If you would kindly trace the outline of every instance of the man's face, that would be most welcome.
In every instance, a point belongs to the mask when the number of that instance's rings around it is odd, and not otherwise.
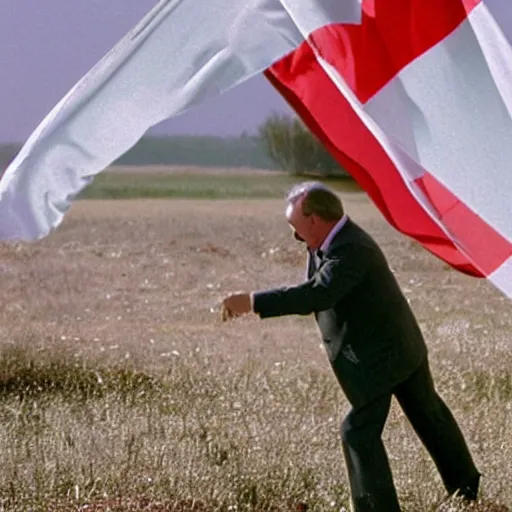
[[[288,205],[286,212],[286,218],[292,230],[295,239],[306,243],[309,248],[315,249],[316,248],[317,239],[315,225],[316,227],[316,217],[313,215],[305,216],[302,212],[302,208],[303,198],[301,198],[296,201]]]

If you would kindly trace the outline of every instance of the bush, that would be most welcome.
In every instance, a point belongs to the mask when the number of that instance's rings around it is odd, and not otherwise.
[[[346,173],[322,144],[299,119],[273,113],[258,129],[260,141],[269,158],[282,169],[296,175],[315,173],[325,175],[346,175]]]

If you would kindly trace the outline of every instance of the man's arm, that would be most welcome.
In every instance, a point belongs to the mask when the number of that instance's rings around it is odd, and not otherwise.
[[[368,267],[368,254],[363,254],[354,246],[346,250],[340,255],[326,260],[315,274],[309,280],[296,286],[278,288],[262,291],[232,295],[225,300],[223,306],[227,317],[240,315],[253,311],[263,318],[294,314],[305,315],[330,308],[361,282]]]
[[[318,271],[309,280],[296,286],[278,288],[254,293],[254,312],[263,318],[294,314],[307,315],[317,311],[321,311],[332,308],[335,304],[353,289],[362,279],[364,275],[364,265],[355,261],[351,263],[348,258],[334,258],[325,261]]]

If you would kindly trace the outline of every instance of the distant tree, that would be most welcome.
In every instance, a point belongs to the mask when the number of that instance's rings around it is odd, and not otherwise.
[[[321,143],[299,119],[273,113],[258,129],[259,140],[268,156],[280,169],[299,175],[310,173],[317,173],[325,175],[338,174],[346,174],[345,172]]]
[[[194,136],[185,135],[165,136],[145,136],[136,145],[114,162],[114,165],[127,166],[160,165],[189,165],[209,167],[272,169],[277,168],[263,150],[256,136],[247,134],[242,137]]]

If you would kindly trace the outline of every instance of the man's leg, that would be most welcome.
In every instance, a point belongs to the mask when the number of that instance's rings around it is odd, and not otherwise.
[[[451,412],[435,390],[427,359],[410,378],[396,387],[393,391],[408,419],[437,466],[447,491],[452,494],[458,491],[460,495],[470,500],[475,500],[477,496],[480,475],[472,459],[462,433]]]
[[[389,411],[391,400],[391,393],[386,395],[361,408],[352,409],[343,422],[341,429],[342,443],[350,484],[353,507],[354,512],[399,512],[400,509],[392,478],[391,470],[381,437],[382,431]]]

